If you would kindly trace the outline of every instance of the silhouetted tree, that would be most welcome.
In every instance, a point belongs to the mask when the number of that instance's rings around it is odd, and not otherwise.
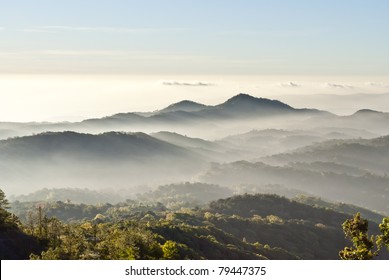
[[[7,200],[4,192],[0,189],[0,209],[7,210],[5,209],[9,209],[9,204],[8,200]]]
[[[7,210],[9,207],[9,203],[3,191],[0,188],[0,228],[4,228],[8,227],[7,222],[11,215],[10,214]]]

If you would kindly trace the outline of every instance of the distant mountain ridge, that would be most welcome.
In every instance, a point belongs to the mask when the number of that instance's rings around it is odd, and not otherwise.
[[[0,159],[6,157],[10,158],[35,156],[35,159],[46,156],[54,156],[58,154],[63,153],[62,157],[77,157],[81,159],[94,157],[108,159],[110,158],[115,159],[125,158],[129,156],[134,157],[155,157],[160,156],[179,157],[194,156],[182,148],[158,139],[141,132],[132,133],[114,132],[109,132],[96,135],[90,134],[78,133],[71,131],[63,132],[48,132],[32,136],[18,137],[5,140],[0,140]]]
[[[127,119],[132,121],[136,120],[141,121],[153,121],[168,116],[177,116],[178,118],[193,117],[198,117],[202,119],[222,117],[251,116],[259,115],[257,116],[272,115],[290,113],[310,113],[314,114],[321,113],[329,113],[324,111],[320,111],[315,109],[296,109],[280,101],[263,98],[259,98],[243,93],[237,95],[218,105],[213,106],[209,106],[191,101],[187,100],[172,104],[165,108],[154,112],[146,113],[121,113],[99,119],[92,119],[95,121],[101,120],[102,121],[111,120],[115,119],[119,121]],[[83,122],[87,122],[91,120],[86,120]]]
[[[156,112],[163,113],[168,112],[183,111],[190,112],[199,111],[204,109],[208,107],[207,105],[202,104],[198,103],[188,100],[184,100],[177,103],[172,104],[165,108]]]
[[[386,125],[389,121],[389,113],[385,113],[366,109],[361,110],[350,116],[338,116],[326,111],[303,108],[295,108],[278,100],[255,97],[245,93],[241,93],[215,106],[201,104],[190,100],[184,100],[170,105],[160,110],[152,112],[125,112],[99,118],[86,119],[80,122],[42,123],[35,122],[25,123],[0,123],[0,139],[17,136],[36,134],[48,131],[58,132],[69,131],[85,132],[95,134],[111,131],[141,131],[147,133],[159,131],[171,131],[186,135],[191,132],[191,136],[204,138],[204,132],[211,133],[213,138],[226,136],[229,134],[219,135],[223,130],[217,131],[216,129],[228,126],[233,122],[237,123],[242,121],[259,122],[263,126],[250,127],[250,129],[264,129],[268,128],[289,129],[290,124],[298,128],[314,125],[319,126],[331,126],[341,128],[365,129],[376,134],[389,134],[389,130]],[[277,124],[284,123],[285,127],[275,127],[269,126],[268,118],[277,118]],[[282,122],[278,122],[282,118]]]
[[[0,185],[12,189],[14,193],[20,193],[19,189],[27,187],[30,192],[44,187],[87,187],[93,189],[112,187],[123,188],[156,181],[168,183],[190,176],[202,166],[204,160],[194,152],[167,142],[155,138],[143,133],[133,133],[111,132],[95,135],[68,131],[66,132],[49,132],[31,136],[18,137],[0,141]]]

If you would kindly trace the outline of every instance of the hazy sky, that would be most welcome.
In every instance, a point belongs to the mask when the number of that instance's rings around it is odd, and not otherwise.
[[[102,116],[119,112],[154,110],[185,98],[213,105],[241,92],[268,97],[282,95],[372,93],[389,93],[389,0],[282,0],[121,0],[0,0],[0,121],[57,120],[70,120]],[[388,111],[379,101],[376,108]],[[351,112],[356,106],[350,105],[347,112]],[[196,86],[200,82],[207,85]]]
[[[336,75],[389,75],[389,38],[388,34],[389,18],[389,1],[385,0],[319,0],[238,0],[198,0],[194,1],[172,0],[111,0],[107,1],[85,0],[0,0],[0,73],[125,73],[146,75],[151,74],[241,74]]]

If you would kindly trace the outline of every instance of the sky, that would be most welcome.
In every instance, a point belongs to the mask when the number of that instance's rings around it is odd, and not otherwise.
[[[1,61],[0,72],[5,73],[92,73],[169,74],[215,74],[306,75],[310,74],[325,75],[356,75],[389,75],[389,38],[388,34],[389,18],[389,2],[385,0],[354,0],[334,1],[300,0],[294,1],[282,0],[206,0],[187,1],[177,0],[112,0],[108,1],[80,0],[1,0],[0,5],[0,51]]]
[[[227,87],[216,89],[219,81],[231,81],[230,75],[234,77],[235,84],[241,84],[245,80],[238,77],[288,76],[299,79],[312,80],[308,76],[335,77],[332,81],[324,77],[318,84],[317,91],[322,94],[323,84],[330,84],[339,79],[344,82],[357,81],[363,83],[387,84],[389,74],[389,38],[388,34],[389,18],[389,1],[383,0],[336,0],[319,1],[315,0],[207,0],[186,1],[180,0],[112,0],[108,1],[84,0],[0,0],[0,98],[7,101],[8,105],[0,105],[0,120],[45,120],[61,116],[81,116],[100,115],[122,109],[123,102],[134,104],[126,109],[151,109],[179,98],[172,88],[185,83],[208,82],[215,87],[180,87],[181,98],[198,97],[199,101],[216,102],[233,93]],[[259,78],[240,88],[232,87],[238,93],[248,87],[254,88],[264,80]],[[103,103],[96,107],[107,109],[86,110],[91,98]],[[119,94],[112,81],[108,76],[122,77],[119,84],[122,89]],[[79,111],[57,100],[66,100],[71,105],[76,98],[79,102]],[[294,83],[287,78],[282,78],[275,84]],[[152,96],[152,90],[159,90],[159,95]],[[176,81],[168,88],[166,81]],[[80,76],[89,77],[80,83]],[[359,92],[372,90],[360,87]],[[152,104],[146,103],[154,96]],[[273,84],[273,77],[266,82]],[[34,111],[31,106],[39,106]],[[28,95],[25,102],[20,101]],[[47,86],[41,84],[46,81]]]

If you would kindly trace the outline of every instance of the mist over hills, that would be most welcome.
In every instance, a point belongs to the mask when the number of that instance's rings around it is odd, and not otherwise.
[[[340,116],[314,109],[296,109],[280,101],[254,97],[246,94],[239,94],[218,105],[209,106],[186,100],[171,105],[158,111],[145,113],[121,113],[106,117],[74,123],[0,123],[0,136],[7,137],[15,133],[21,136],[0,141],[0,183],[6,191],[12,194],[28,193],[43,188],[89,188],[93,190],[125,189],[132,190],[156,188],[161,185],[186,181],[198,181],[228,186],[245,184],[254,186],[271,185],[320,196],[332,200],[340,200],[388,213],[388,185],[387,174],[389,142],[385,133],[389,128],[387,120],[389,114],[366,109],[360,110],[349,116]]]
[[[4,139],[8,137],[30,135],[34,133],[40,133],[48,131],[58,132],[71,130],[82,133],[101,133],[115,130],[118,131],[140,131],[148,133],[158,131],[169,131],[173,130],[181,134],[187,134],[196,135],[202,138],[211,138],[213,139],[228,135],[231,130],[231,126],[234,126],[234,130],[242,126],[242,121],[246,122],[248,127],[259,129],[268,128],[275,128],[269,125],[270,118],[277,123],[277,128],[288,127],[292,125],[301,127],[300,122],[314,116],[319,117],[319,116],[326,117],[333,115],[329,113],[313,109],[297,109],[293,108],[288,105],[277,100],[272,100],[264,98],[258,98],[245,94],[240,94],[233,97],[221,104],[214,106],[209,106],[186,100],[171,105],[161,110],[153,112],[138,113],[134,112],[120,113],[111,116],[89,119],[79,122],[43,123],[0,123],[0,137]],[[285,127],[285,117],[289,119]],[[241,132],[249,129],[244,128],[239,131]]]
[[[65,132],[48,132],[31,136],[19,137],[0,141],[0,150],[3,156],[7,156],[20,157],[25,159],[31,156],[37,157],[54,155],[61,152],[61,156],[77,156],[81,159],[92,157],[110,159],[114,160],[129,156],[135,158],[139,156],[146,156],[150,157],[154,156],[189,156],[188,152],[178,147],[163,141],[157,139],[143,133],[133,133],[111,132],[96,135],[76,133],[76,132],[67,131]]]
[[[113,132],[95,135],[70,132],[55,132],[9,139],[0,141],[0,170],[2,175],[0,179],[2,185],[6,186],[5,190],[19,193],[45,187],[88,187],[93,189],[126,187],[153,182],[168,182],[182,179],[199,170],[203,163],[202,159],[195,154],[180,147],[157,139],[143,133],[125,133]]]
[[[356,167],[375,174],[387,175],[389,160],[389,136],[384,136],[378,138],[368,139],[330,140],[305,147],[289,153],[273,155],[265,159],[266,162],[277,164],[284,164],[288,162],[306,162],[310,163],[316,161],[329,162],[333,162]]]
[[[254,97],[247,94],[239,94],[218,105],[209,106],[186,100],[173,104],[163,109],[152,112],[132,112],[120,113],[100,118],[87,119],[81,122],[41,123],[34,122],[28,123],[0,123],[0,139],[5,139],[10,137],[31,135],[48,131],[56,132],[71,131],[97,134],[112,131],[122,131],[129,132],[140,131],[146,133],[165,131],[174,132],[192,137],[210,140],[216,140],[231,135],[232,130],[235,134],[244,133],[253,129],[257,130],[272,129],[297,130],[312,130],[324,127],[339,131],[353,129],[367,132],[359,137],[368,137],[367,134],[373,134],[377,136],[389,134],[389,114],[363,109],[349,116],[338,116],[326,111],[311,109],[298,109],[290,106],[280,101]]]
[[[159,246],[168,241],[176,242],[181,258],[220,259],[220,256],[247,259],[336,259],[340,249],[348,245],[341,228],[342,222],[360,211],[373,227],[371,233],[378,234],[378,224],[389,211],[389,114],[368,109],[362,109],[348,116],[338,116],[329,112],[312,109],[297,109],[279,101],[239,94],[218,105],[210,106],[186,100],[153,112],[129,112],[72,123],[0,123],[0,178],[0,187],[13,200],[11,210],[27,224],[31,211],[36,211],[36,205],[44,205],[44,210],[48,217],[56,217],[66,224],[75,223],[74,230],[82,223],[102,223],[108,228],[137,225],[140,229],[140,236],[159,236],[153,242]],[[20,254],[6,254],[11,258],[26,257],[20,248]],[[101,242],[111,235],[101,229]],[[388,259],[387,253],[378,257]],[[16,231],[12,236],[20,236]]]
[[[307,107],[312,107],[329,111],[338,115],[352,115],[356,111],[362,109],[372,109],[376,111],[388,111],[387,103],[389,105],[389,94],[387,90],[387,93],[357,93],[323,94],[317,93],[301,95],[291,95],[275,96],[275,98],[280,99],[292,106]]]
[[[385,213],[389,213],[389,179],[381,176],[366,173],[365,175],[357,176],[350,175],[346,173],[339,173],[323,170],[313,170],[298,166],[272,166],[260,162],[254,163],[242,161],[225,164],[215,164],[203,174],[199,178],[200,181],[229,186],[240,184],[253,185],[277,184],[291,188],[310,193],[328,200],[350,203]]]

